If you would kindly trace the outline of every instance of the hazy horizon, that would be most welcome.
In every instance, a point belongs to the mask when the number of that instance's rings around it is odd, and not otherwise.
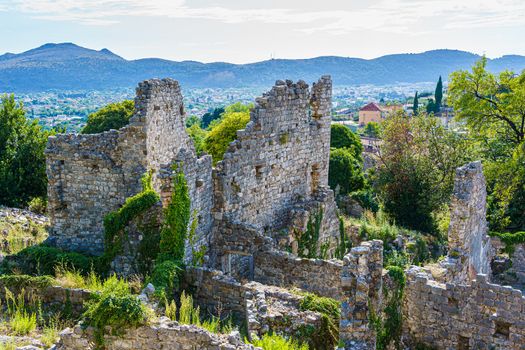
[[[525,55],[525,45],[519,46],[525,29],[525,2],[518,0],[467,0],[460,2],[453,0],[385,0],[357,1],[327,0],[321,3],[308,4],[298,0],[270,0],[261,2],[230,0],[176,0],[3,0],[0,3],[0,28],[4,34],[0,51],[18,53],[49,43],[71,42],[84,47],[98,50],[105,48],[129,60],[141,58],[156,57],[177,61],[188,60],[207,62],[249,63],[275,58],[291,59],[330,56],[352,57],[368,59],[396,53],[415,53],[445,48],[470,52],[492,58],[510,54]]]

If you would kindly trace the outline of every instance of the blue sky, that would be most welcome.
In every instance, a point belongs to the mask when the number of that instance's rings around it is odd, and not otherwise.
[[[258,61],[270,58],[302,58],[330,55],[370,58],[392,53],[417,52],[441,48],[459,49],[495,57],[505,54],[525,54],[525,0],[327,0],[319,1],[297,0],[99,0],[0,0],[0,52],[21,52],[49,42],[71,42],[94,49],[107,48],[128,59],[158,57],[175,60],[224,61],[239,63]]]

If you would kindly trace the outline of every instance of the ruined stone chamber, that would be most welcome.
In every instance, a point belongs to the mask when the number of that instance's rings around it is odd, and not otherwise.
[[[64,249],[98,255],[104,252],[104,216],[120,208],[129,197],[142,191],[141,178],[150,169],[153,173],[152,186],[161,196],[163,204],[167,204],[171,195],[173,168],[175,164],[184,170],[188,183],[192,207],[198,214],[198,245],[208,244],[212,221],[211,211],[212,205],[211,157],[206,155],[198,159],[192,141],[185,131],[185,114],[182,96],[178,82],[170,79],[152,79],[139,84],[135,101],[135,113],[128,126],[121,129],[90,135],[67,134],[50,137],[46,150],[49,200],[48,211],[51,222],[49,243]],[[116,270],[125,274],[133,272],[134,267],[130,265],[135,259],[137,244],[147,233],[140,223],[156,221],[157,230],[163,213],[160,205],[133,221],[127,229],[128,240],[124,244],[125,251],[116,260]]]
[[[135,101],[135,113],[126,128],[90,135],[60,135],[50,138],[46,151],[51,229],[49,243],[64,249],[99,255],[104,251],[104,216],[120,208],[128,198],[142,191],[141,178],[148,170],[153,172],[153,187],[161,198],[161,204],[128,224],[123,252],[113,263],[113,269],[126,275],[136,271],[137,250],[140,242],[148,233],[141,223],[148,222],[158,231],[163,208],[170,202],[174,172],[184,171],[191,201],[191,211],[197,221],[197,250],[203,245],[207,250],[206,265],[240,277],[254,278],[254,265],[258,252],[274,252],[286,248],[296,253],[296,236],[305,230],[308,222],[315,215],[320,221],[317,249],[323,248],[329,257],[337,244],[338,222],[333,192],[328,188],[328,165],[330,145],[331,78],[323,76],[311,89],[303,82],[280,81],[267,93],[257,100],[246,129],[238,131],[238,139],[231,144],[222,161],[213,169],[210,155],[197,156],[193,143],[185,129],[186,116],[179,84],[173,80],[149,80],[139,84]],[[286,286],[285,282],[274,279],[274,283]]]
[[[222,161],[218,163],[213,173],[214,187],[214,214],[215,220],[214,235],[217,239],[214,254],[214,265],[225,271],[246,277],[254,277],[253,260],[258,261],[257,255],[276,249],[289,250],[297,254],[297,239],[299,234],[305,231],[308,222],[314,215],[321,220],[317,249],[324,245],[329,257],[336,246],[338,234],[338,222],[333,192],[328,188],[328,165],[330,148],[331,78],[323,77],[310,89],[305,82],[278,81],[270,91],[256,100],[256,105],[251,114],[251,119],[245,130],[238,131],[236,140],[231,144]]]

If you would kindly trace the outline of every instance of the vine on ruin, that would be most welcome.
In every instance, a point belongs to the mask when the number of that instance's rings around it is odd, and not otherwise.
[[[490,232],[489,235],[493,237],[498,237],[501,241],[505,243],[505,251],[510,254],[514,253],[515,246],[516,244],[520,244],[525,243],[525,231],[520,231],[522,232],[516,232],[512,233],[508,232],[504,233],[494,232]]]
[[[101,259],[102,270],[107,270],[111,262],[122,250],[123,241],[125,236],[125,228],[133,219],[142,214],[156,204],[160,199],[159,195],[153,190],[151,182],[152,178],[152,171],[148,171],[141,179],[143,190],[139,193],[131,197],[127,198],[123,206],[117,210],[107,214],[104,219],[104,253]]]
[[[383,294],[386,305],[382,313],[376,313],[371,309],[371,322],[377,333],[377,339],[376,348],[379,350],[386,350],[392,343],[396,349],[401,349],[402,321],[402,316],[401,307],[406,279],[404,270],[400,267],[396,266],[388,266],[387,268],[392,285],[383,287]]]
[[[311,214],[308,221],[306,231],[300,233],[298,240],[298,253],[299,257],[306,258],[318,258],[323,253],[318,254],[319,237],[320,235],[321,225],[323,217],[323,210],[322,208],[314,214]],[[326,250],[325,248],[320,250]]]
[[[313,311],[321,314],[321,325],[317,328],[310,325],[304,326],[300,328],[297,337],[301,342],[308,342],[311,348],[315,349],[324,350],[333,349],[338,342],[339,336],[340,303],[333,299],[325,297],[320,297],[311,293],[305,293],[303,298],[300,303],[299,308],[303,311]]]
[[[176,164],[172,167],[175,173],[173,181],[173,190],[171,200],[165,211],[165,219],[164,226],[161,231],[160,244],[160,253],[162,260],[171,259],[177,261],[184,261],[185,243],[188,233],[188,227],[191,215],[190,208],[190,200],[187,183],[183,172],[179,165]]]

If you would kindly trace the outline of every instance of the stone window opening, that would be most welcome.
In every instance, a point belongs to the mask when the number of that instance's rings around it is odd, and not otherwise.
[[[460,335],[459,337],[458,335],[458,350],[469,350],[470,348],[470,338],[466,337]]]
[[[509,339],[510,333],[510,328],[511,324],[503,321],[495,321],[495,331],[494,336],[499,338],[508,339]]]
[[[320,181],[320,172],[319,165],[317,164],[313,164],[311,170],[311,191],[313,195],[318,189]]]
[[[181,104],[179,107],[179,111],[181,116],[185,115],[184,114],[184,106]]]
[[[263,172],[262,170],[263,166],[261,165],[257,165],[256,167],[255,165],[255,170],[256,174],[255,172],[256,179],[260,180],[261,179],[262,179]]]

